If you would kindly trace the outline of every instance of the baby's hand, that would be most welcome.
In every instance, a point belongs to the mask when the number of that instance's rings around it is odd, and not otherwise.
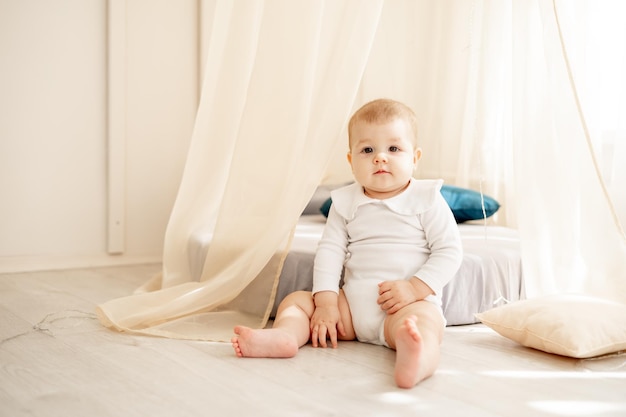
[[[313,347],[327,347],[327,335],[330,341],[333,348],[337,348],[337,330],[343,335],[344,333],[343,325],[340,319],[340,314],[337,306],[321,306],[316,307],[310,321],[311,333],[311,339]]]
[[[337,348],[337,330],[343,336],[345,332],[339,311],[338,304],[338,294],[330,291],[324,291],[315,294],[314,298],[315,304],[315,309],[310,321],[311,339],[313,347],[318,347],[318,342],[320,347],[327,347],[327,336],[329,337],[333,348]]]
[[[379,296],[377,301],[383,311],[389,314],[393,314],[405,306],[414,302],[422,300],[433,293],[431,289],[422,281],[414,277],[409,280],[385,281],[379,284]]]

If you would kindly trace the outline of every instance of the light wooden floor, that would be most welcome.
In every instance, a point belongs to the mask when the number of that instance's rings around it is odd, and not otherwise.
[[[520,347],[480,325],[447,328],[442,348],[442,361],[437,374],[411,390],[400,390],[393,385],[392,373],[394,353],[386,348],[353,342],[341,344],[337,350],[304,347],[294,359],[241,359],[235,357],[229,344],[182,341],[120,334],[101,327],[94,315],[95,304],[127,294],[159,270],[159,265],[138,266],[0,275],[0,416],[152,416],[433,416],[626,416],[626,354],[593,360],[572,360]]]

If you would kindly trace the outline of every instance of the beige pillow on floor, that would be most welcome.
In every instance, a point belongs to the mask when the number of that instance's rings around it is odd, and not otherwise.
[[[476,315],[480,321],[500,334],[525,346],[556,354],[577,358],[586,358],[626,350],[626,304],[601,299],[582,295],[555,295],[514,302]]]

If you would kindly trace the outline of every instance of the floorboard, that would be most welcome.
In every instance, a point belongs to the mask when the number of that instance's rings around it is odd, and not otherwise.
[[[464,416],[626,416],[626,354],[587,360],[575,360],[548,354],[519,346],[481,325],[448,327],[445,333],[440,367],[434,376],[411,390],[396,389],[392,376],[394,352],[383,347],[353,342],[341,343],[338,349],[316,349],[305,345],[294,359],[242,359],[235,356],[229,344],[165,339],[117,333],[102,327],[95,317],[95,305],[127,294],[159,271],[159,264],[0,275],[0,417],[31,416],[169,416]]]

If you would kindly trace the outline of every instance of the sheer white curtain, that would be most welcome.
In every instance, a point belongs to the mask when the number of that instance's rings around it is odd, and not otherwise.
[[[565,16],[583,16],[587,14],[563,12],[579,6],[579,2],[527,1],[384,0],[378,1],[216,1],[207,68],[186,170],[166,236],[163,276],[146,286],[145,292],[100,305],[101,322],[120,330],[165,336],[218,340],[228,340],[235,322],[264,326],[290,230],[319,181],[338,182],[351,179],[345,160],[345,124],[352,111],[368,100],[382,96],[400,99],[413,107],[418,115],[423,156],[417,176],[444,178],[447,182],[478,189],[497,198],[503,207],[492,222],[520,228],[524,271],[528,296],[579,291],[626,302],[626,244],[596,165],[585,127],[585,96],[577,96],[578,79],[571,78],[564,52],[577,47],[579,42],[567,43]],[[191,281],[187,249],[189,235],[199,228],[211,229],[213,236],[200,282]],[[249,284],[263,287],[266,295],[252,300],[245,292]],[[581,3],[591,9],[595,2]]]
[[[626,161],[626,113],[626,38],[626,26],[622,23],[626,12],[626,3],[619,0],[603,0],[594,2],[577,2],[558,9],[562,16],[561,23],[574,78],[598,163],[607,189],[622,225],[626,223],[626,193],[623,186],[626,182],[626,165],[619,161]]]
[[[321,178],[339,140],[343,126],[349,117],[378,23],[383,1],[368,1],[366,8],[360,0],[340,1],[240,1],[218,0],[215,5],[206,70],[196,122],[183,179],[166,233],[163,275],[143,288],[146,292],[108,302],[98,307],[102,323],[119,330],[171,337],[219,340],[230,340],[234,323],[263,327],[271,308],[273,290],[293,226]],[[190,235],[201,228],[211,231],[213,236],[205,260],[200,282],[193,282],[189,266],[188,246]],[[245,297],[245,289],[253,280],[257,295],[262,289],[264,297]]]
[[[626,302],[626,240],[600,174],[601,170],[591,144],[592,140],[584,110],[584,97],[579,94],[583,80],[573,78],[574,63],[568,59],[572,52],[584,45],[571,41],[571,35],[586,24],[586,13],[573,13],[576,7],[594,8],[598,2],[540,1],[537,7],[525,2],[514,2],[514,80],[526,80],[514,84],[513,97],[513,140],[515,144],[516,187],[519,227],[523,240],[524,272],[530,296],[549,293],[578,292]]]

